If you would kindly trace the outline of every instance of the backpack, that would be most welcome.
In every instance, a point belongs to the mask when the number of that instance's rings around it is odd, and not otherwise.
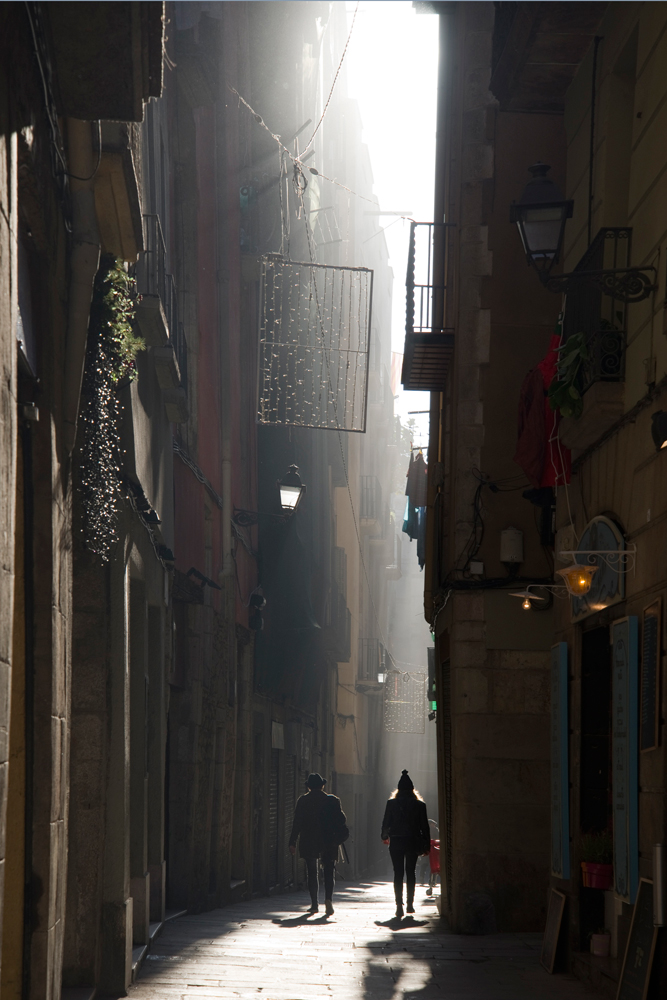
[[[339,807],[336,808],[337,802],[332,796],[332,803],[329,807],[331,813],[328,832],[332,842],[339,846],[346,842],[350,835],[349,830],[346,824],[346,819],[345,815]]]

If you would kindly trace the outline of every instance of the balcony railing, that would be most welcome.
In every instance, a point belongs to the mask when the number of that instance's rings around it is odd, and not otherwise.
[[[411,223],[409,253],[406,280],[406,334],[402,375],[402,383],[407,390],[444,390],[454,346],[453,330],[448,324],[447,276],[450,266],[449,234],[452,227],[445,223]]]
[[[161,227],[159,216],[155,215],[143,215],[145,250],[140,254],[136,268],[137,290],[139,295],[157,297],[165,304],[167,300],[166,249]]]
[[[392,663],[391,657],[379,639],[375,638],[359,638],[358,680],[362,682],[378,683],[378,675],[386,674]]]
[[[348,608],[345,596],[334,582],[331,593],[325,631],[325,642],[328,649],[334,656],[337,662],[349,662],[351,654],[351,614]]]
[[[625,374],[625,354],[627,339],[627,302],[603,293],[595,283],[583,280],[572,283],[568,291],[564,321],[564,339],[575,334],[584,333],[590,359],[583,363],[581,391],[586,392],[596,381],[623,382]],[[578,271],[594,271],[618,269],[630,267],[632,229],[628,227],[601,229],[575,268],[574,273]]]
[[[361,519],[367,521],[371,520],[378,521],[381,519],[382,507],[382,495],[381,484],[375,476],[360,476],[361,495],[360,514]]]
[[[333,550],[333,560],[332,573],[334,582],[339,592],[346,600],[347,596],[347,554],[345,548],[336,545]]]
[[[136,319],[148,347],[152,347],[152,356],[168,417],[172,422],[181,422],[187,419],[187,344],[183,324],[179,321],[176,290],[173,276],[166,271],[166,249],[159,217],[155,215],[144,215],[144,251],[140,254],[135,271],[137,291]]]

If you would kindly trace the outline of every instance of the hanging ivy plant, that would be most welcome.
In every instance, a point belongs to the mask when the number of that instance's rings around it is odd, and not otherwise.
[[[82,440],[80,463],[80,489],[83,511],[83,533],[85,546],[107,562],[113,545],[118,540],[117,519],[123,493],[120,481],[121,448],[120,443],[120,424],[122,406],[118,393],[119,388],[136,378],[136,356],[145,346],[143,339],[136,334],[133,326],[135,283],[125,270],[121,261],[108,254],[101,259],[93,290],[82,392],[81,424]]]
[[[557,373],[548,390],[548,396],[550,404],[552,410],[559,410],[562,417],[569,417],[578,418],[583,410],[583,400],[581,392],[583,381],[583,365],[591,357],[582,332],[569,337],[565,344],[561,345]]]

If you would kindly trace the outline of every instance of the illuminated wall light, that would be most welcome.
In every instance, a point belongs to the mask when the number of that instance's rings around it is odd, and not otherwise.
[[[522,608],[525,610],[531,610],[533,606],[532,601],[544,600],[546,599],[527,589],[517,592],[510,592],[510,596],[518,597],[522,599]]]
[[[586,594],[590,591],[592,584],[594,574],[597,572],[598,566],[590,566],[575,563],[563,569],[556,571],[563,579],[569,593],[573,596],[580,597]]]

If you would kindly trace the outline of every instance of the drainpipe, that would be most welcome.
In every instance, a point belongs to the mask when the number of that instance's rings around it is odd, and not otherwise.
[[[67,327],[63,406],[63,439],[67,455],[71,454],[75,444],[81,388],[84,368],[87,336],[94,278],[98,270],[101,250],[94,199],[94,181],[95,167],[92,136],[93,123],[71,118],[67,118],[67,133],[72,209],[72,244],[70,260],[69,310]]]

